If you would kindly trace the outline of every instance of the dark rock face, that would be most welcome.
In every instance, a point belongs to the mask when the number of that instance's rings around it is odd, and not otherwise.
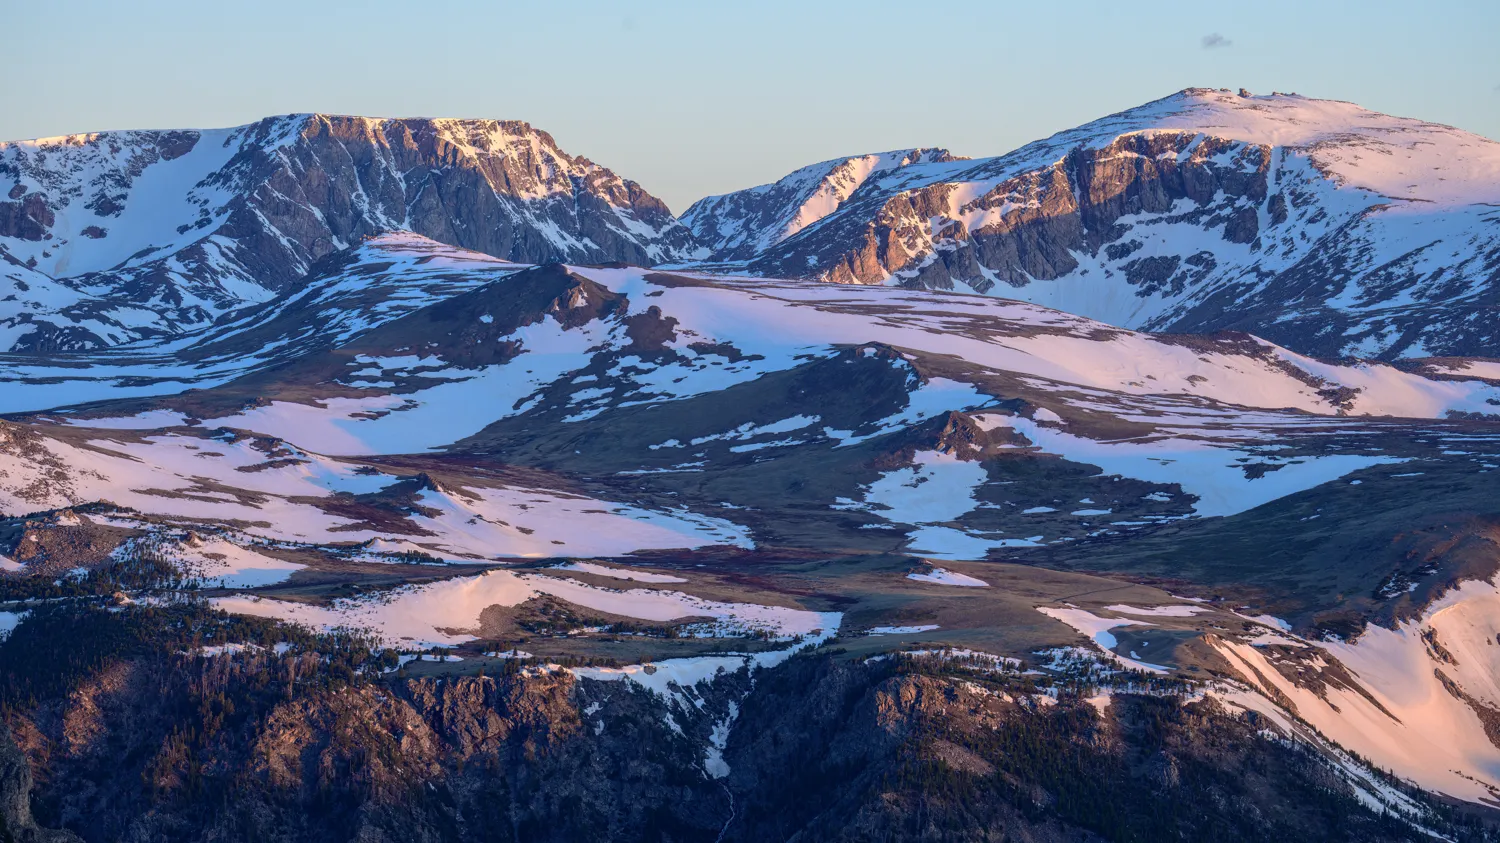
[[[47,205],[45,196],[39,193],[26,193],[18,184],[11,192],[20,201],[0,202],[0,236],[9,237],[30,241],[41,241],[55,220],[52,211]]]
[[[1172,697],[1116,695],[1102,712],[1077,698],[1038,708],[939,673],[804,658],[761,678],[745,706],[726,750],[739,816],[726,827],[724,840],[989,840],[1076,841],[1186,839],[1336,839],[1407,840],[1412,832],[1358,808],[1346,783],[1310,755],[1253,738],[1257,721],[1235,716],[1212,700],[1185,704]],[[1306,799],[1309,791],[1327,796],[1327,801]],[[1140,810],[1149,803],[1163,810]]]
[[[272,150],[271,134],[283,130],[278,121],[264,121],[250,130],[263,141],[252,144],[225,169],[250,174],[255,186],[232,211],[228,225],[258,240],[260,254],[275,255],[275,244],[266,239],[284,235],[312,260],[378,231],[403,228],[441,242],[520,262],[629,263],[650,264],[678,257],[690,246],[690,234],[675,221],[666,206],[636,185],[586,160],[564,154],[549,135],[518,121],[377,120],[319,115],[307,118],[283,157]],[[651,236],[632,235],[622,220],[627,218],[651,228]],[[291,283],[299,273],[274,275],[280,261],[272,261],[272,282]]]
[[[660,700],[622,683],[579,683],[568,673],[371,680],[368,676],[332,679],[329,658],[341,665],[369,654],[335,650],[273,655],[262,649],[207,659],[144,644],[164,631],[93,612],[83,624],[102,639],[41,644],[46,649],[91,654],[84,669],[47,667],[48,657],[13,660],[9,669],[19,672],[0,689],[23,753],[0,743],[0,808],[13,840],[77,840],[69,833],[55,838],[33,834],[28,797],[32,769],[38,770],[37,814],[97,841],[236,840],[481,841],[711,839],[729,813],[726,793],[702,773],[700,748],[712,728],[708,711],[677,711],[678,726],[668,727]],[[749,689],[742,673],[698,697],[716,714]],[[92,658],[125,635],[130,657]],[[29,621],[56,629],[78,619],[49,616]]]
[[[33,779],[28,760],[17,747],[7,726],[0,721],[0,839],[10,843],[81,843],[81,838],[69,831],[45,829],[37,825],[33,817],[30,803]]]

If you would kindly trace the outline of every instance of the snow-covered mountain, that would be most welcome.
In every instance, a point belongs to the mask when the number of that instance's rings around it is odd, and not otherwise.
[[[909,149],[826,161],[800,169],[774,183],[697,201],[679,219],[692,231],[699,245],[709,251],[706,260],[716,262],[749,260],[832,214],[869,180],[878,181],[907,166],[961,160],[942,149]]]
[[[898,349],[905,358],[994,377],[1026,379],[1029,389],[1044,381],[1142,398],[1196,401],[1316,414],[1441,418],[1453,414],[1492,414],[1500,403],[1491,362],[1456,358],[1400,367],[1374,362],[1340,365],[1322,362],[1246,334],[1200,337],[1138,333],[1030,303],[936,291],[890,289],[631,267],[527,267],[402,232],[382,235],[323,259],[297,290],[169,343],[143,342],[86,354],[0,357],[0,375],[7,383],[0,413],[20,413],[122,398],[175,394],[188,382],[201,389],[270,369],[279,385],[252,387],[262,401],[289,387],[302,399],[308,365],[339,396],[369,395],[376,405],[413,390],[404,410],[354,427],[398,426],[403,447],[443,447],[453,426],[486,425],[526,404],[533,412],[549,405],[566,416],[612,406],[678,400],[800,366],[811,355],[871,343]],[[409,380],[378,373],[362,360],[414,354],[423,360],[423,375]],[[415,396],[433,387],[457,403],[433,407],[429,425]],[[478,388],[490,366],[507,383],[503,391]],[[517,358],[536,359],[522,377],[504,365]],[[603,370],[575,383],[563,374]],[[373,377],[346,377],[345,367]],[[434,381],[433,366],[451,371]]]
[[[719,257],[756,274],[855,283],[969,290],[1032,301],[1127,327],[1176,332],[1245,329],[1305,353],[1393,358],[1456,354],[1500,354],[1500,144],[1450,127],[1370,112],[1352,104],[1287,95],[1190,89],[989,159],[907,161],[904,153],[850,159],[843,167],[867,161],[833,188],[806,188],[834,163],[807,168],[776,184],[700,201],[683,219]]]
[[[0,144],[0,279],[9,295],[0,296],[0,349],[47,351],[97,347],[191,331],[232,310],[264,302],[296,286],[318,259],[380,232],[404,230],[508,260],[654,263],[692,256],[691,235],[660,202],[637,185],[586,159],[563,153],[548,134],[519,121],[384,119],[327,115],[290,115],[223,130],[107,132]]]
[[[523,123],[293,115],[228,130],[106,133],[0,144],[0,310],[0,348],[39,351],[93,348],[194,333],[234,310],[263,304],[297,287],[319,259],[375,234],[402,230],[511,261],[727,267],[761,276],[972,291],[1027,300],[1130,328],[1189,333],[1239,328],[1316,356],[1401,357],[1499,355],[1500,144],[1448,127],[1378,114],[1341,102],[1191,89],[994,157],[967,161],[939,149],[913,149],[827,161],[797,171],[776,183],[700,200],[678,220],[638,185],[558,148],[549,136]]]

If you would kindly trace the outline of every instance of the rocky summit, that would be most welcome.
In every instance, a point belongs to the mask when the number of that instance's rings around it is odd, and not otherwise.
[[[816,163],[776,183],[699,201],[677,218],[638,185],[559,148],[527,123],[296,115],[220,131],[112,132],[0,145],[0,345],[0,841],[1139,841],[1170,840],[1490,841],[1500,838],[1500,353],[1494,328],[1499,145],[1456,130],[1298,96],[1192,89],[990,159],[917,148]]]

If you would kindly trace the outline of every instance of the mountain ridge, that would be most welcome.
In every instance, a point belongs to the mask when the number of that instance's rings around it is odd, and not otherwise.
[[[384,120],[324,115],[290,115],[223,130],[99,133],[0,145],[0,181],[11,181],[0,207],[0,270],[23,295],[35,287],[60,287],[54,295],[22,296],[0,313],[1,337],[17,350],[68,350],[171,335],[206,324],[228,310],[262,302],[299,281],[317,259],[372,234],[405,229],[511,260],[629,261],[647,264],[685,255],[692,239],[661,202],[628,179],[557,148],[551,136],[520,121]]]
[[[1500,356],[1500,331],[1491,317],[1500,309],[1500,143],[1438,124],[1378,114],[1341,101],[1191,88],[992,157],[967,160],[935,147],[835,158],[797,170],[777,182],[698,200],[678,218],[636,183],[557,147],[550,134],[518,120],[365,117],[314,113],[283,115],[228,129],[99,131],[0,144],[0,182],[12,181],[0,202],[0,272],[14,293],[0,304],[0,345],[19,352],[96,348],[188,334],[230,311],[263,303],[300,283],[318,258],[379,233],[404,230],[513,261],[688,266],[766,276],[1005,294],[1131,328],[1183,333],[1243,330],[1319,357]]]

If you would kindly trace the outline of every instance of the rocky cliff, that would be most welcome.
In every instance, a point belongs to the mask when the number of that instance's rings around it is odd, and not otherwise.
[[[7,727],[0,722],[0,839],[8,843],[75,843],[81,839],[69,831],[45,829],[37,825],[31,810],[31,792],[34,784],[28,759],[17,747]]]

